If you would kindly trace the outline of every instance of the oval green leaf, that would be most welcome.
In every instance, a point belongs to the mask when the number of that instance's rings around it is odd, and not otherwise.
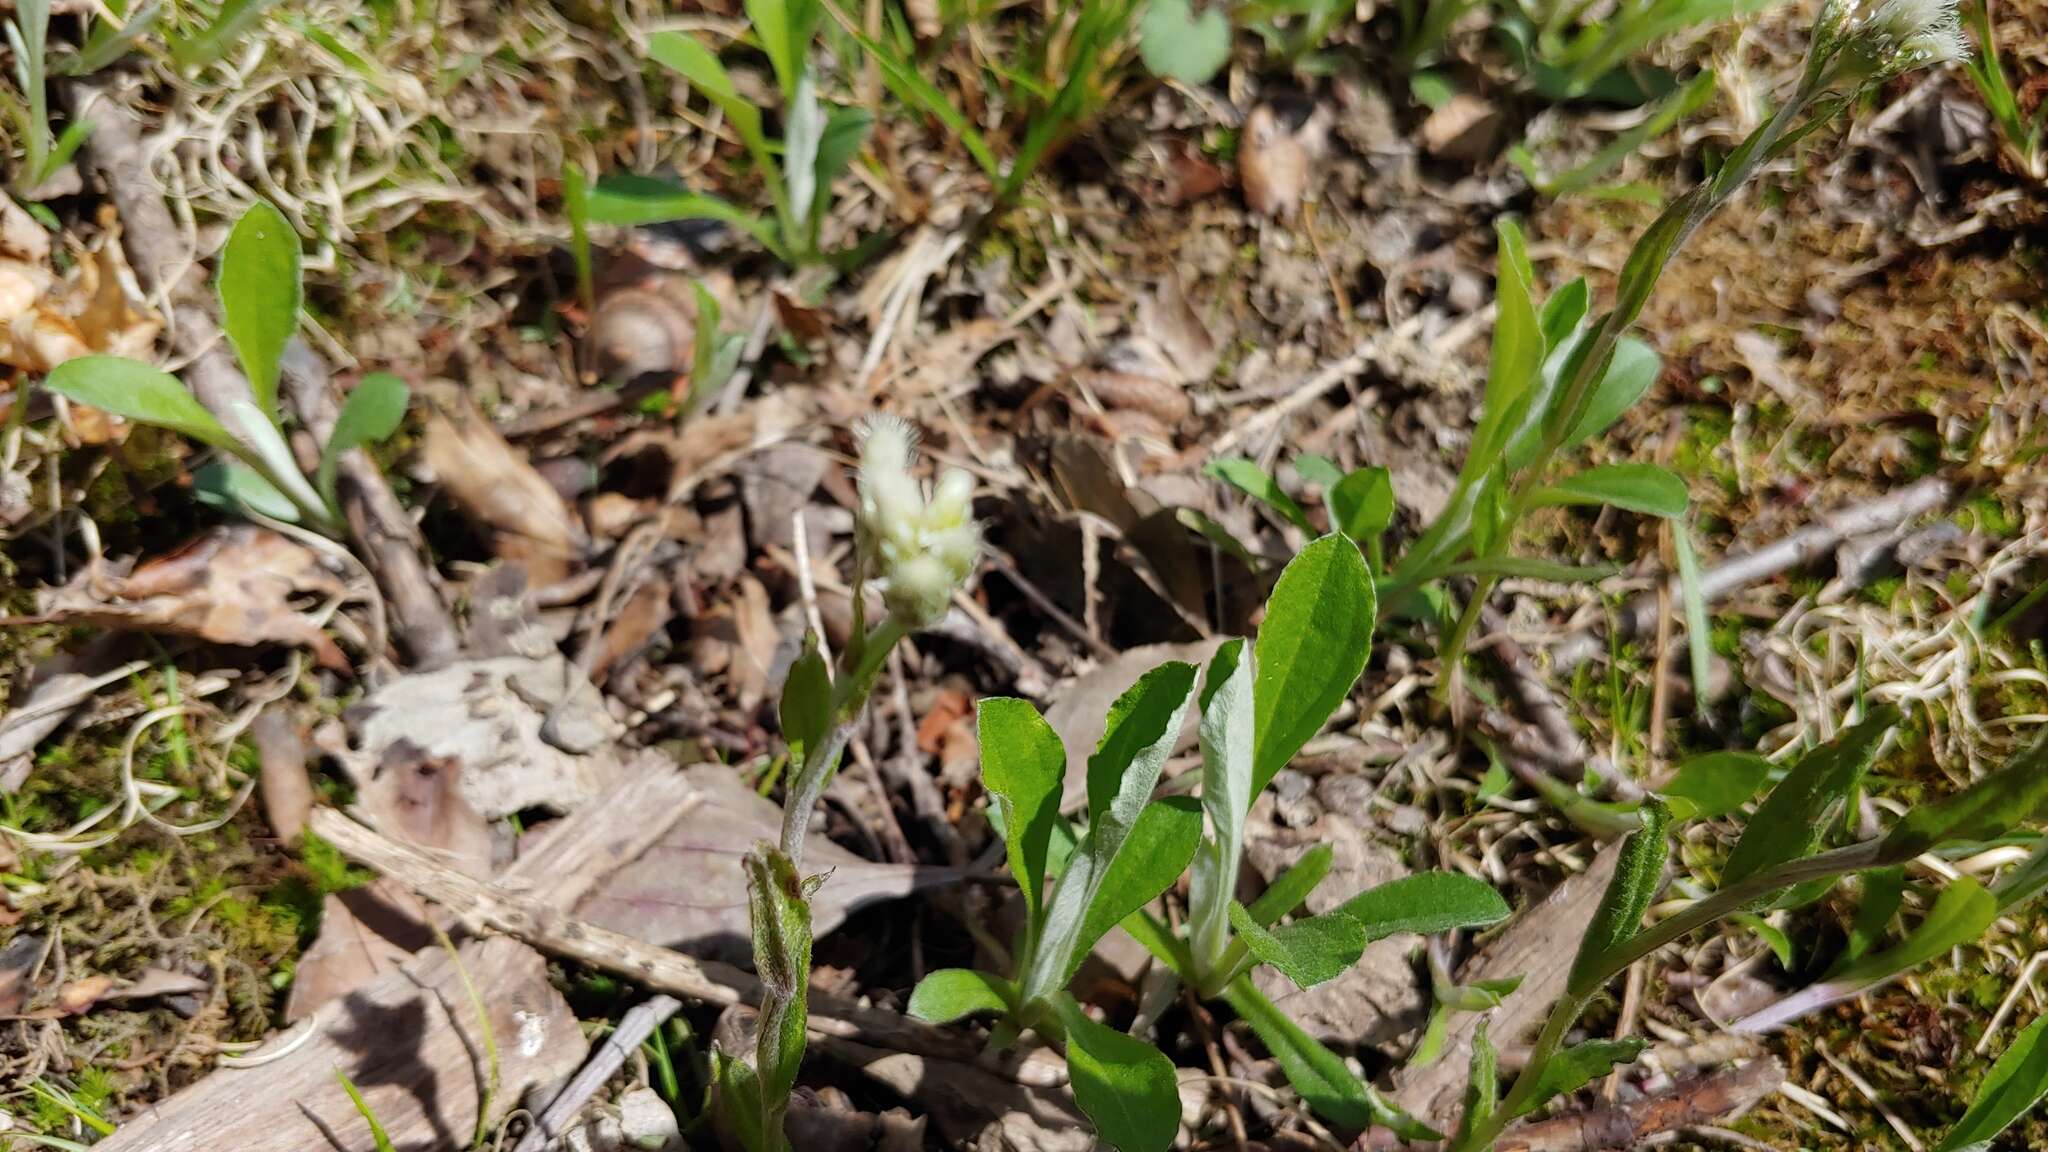
[[[1433,934],[1496,923],[1510,915],[1510,908],[1494,888],[1474,878],[1451,872],[1425,872],[1401,878],[1366,890],[1344,902],[1335,910],[1359,922],[1368,942],[1400,933]]]
[[[1121,1152],[1166,1152],[1179,1131],[1180,1107],[1174,1064],[1164,1054],[1142,1041],[1092,1019],[1068,996],[1056,998],[1057,1013],[1066,1033],[1066,1052],[1075,1100],[1094,1125],[1101,1139]]]
[[[1687,506],[1688,490],[1684,480],[1660,465],[1640,463],[1623,463],[1599,466],[1568,476],[1538,491],[1537,503],[1549,505],[1605,505],[1668,519],[1682,516]]]
[[[1996,1136],[2035,1108],[2048,1092],[2048,1015],[2042,1015],[2026,1028],[2001,1054],[1984,1078],[1963,1118],[1945,1136],[1935,1152],[1985,1152]]]
[[[1372,579],[1355,541],[1335,532],[1311,543],[1287,565],[1269,598],[1255,648],[1254,716],[1255,723],[1253,795],[1257,794],[1309,739],[1316,735],[1359,677],[1368,657],[1377,608]]]
[[[1757,753],[1730,750],[1710,752],[1690,757],[1681,763],[1674,778],[1661,792],[1673,805],[1674,814],[1678,819],[1715,818],[1736,812],[1760,790],[1771,772],[1772,762]]]
[[[1006,1014],[1012,1010],[1016,990],[1010,982],[991,973],[966,969],[943,969],[929,973],[914,989],[906,1011],[910,1016],[936,1024],[945,1024],[976,1014]]]
[[[1890,705],[1876,705],[1865,719],[1838,734],[1833,741],[1807,752],[1758,807],[1730,855],[1722,880],[1723,886],[1734,884],[1768,867],[1810,855],[1819,847],[1826,829],[1826,811],[1836,803],[1845,799],[1863,778],[1888,732],[1899,722],[1899,711]]]
[[[235,448],[237,443],[216,417],[206,410],[179,380],[149,365],[119,356],[86,356],[59,363],[46,377],[44,387],[68,399],[138,423],[165,428],[216,447]]]
[[[302,301],[300,240],[290,222],[271,203],[259,200],[239,219],[223,250],[217,281],[224,330],[234,348],[260,407],[273,421],[277,419],[277,395],[281,357],[296,328]]]
[[[1009,865],[1024,897],[1027,922],[1035,933],[1041,912],[1050,841],[1057,818],[1066,758],[1060,737],[1029,702],[1012,698],[984,698],[977,707],[977,732],[982,758],[983,783],[997,804],[1002,822]]]

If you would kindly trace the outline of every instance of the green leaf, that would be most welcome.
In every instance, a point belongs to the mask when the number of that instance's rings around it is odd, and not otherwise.
[[[1665,839],[1670,810],[1653,796],[1639,808],[1643,826],[1623,843],[1612,878],[1579,947],[1567,982],[1567,994],[1582,999],[1597,991],[1600,982],[1600,967],[1605,957],[1635,935],[1657,889],[1661,886],[1668,849]]]
[[[1113,928],[1156,899],[1186,871],[1202,839],[1203,815],[1199,803],[1193,797],[1167,797],[1146,806],[1108,870],[1098,892],[1087,910],[1081,930],[1072,949],[1063,983],[1068,981],[1097,942]]]
[[[373,372],[363,377],[343,403],[322,453],[317,472],[317,488],[331,509],[338,506],[335,474],[340,456],[357,447],[384,441],[394,434],[402,421],[409,403],[410,391],[404,381],[387,372]]]
[[[1887,863],[1902,863],[1942,844],[1996,839],[2048,809],[2048,736],[2018,753],[2005,765],[1961,791],[1934,803],[1913,806],[1885,838],[1881,851]]]
[[[1674,524],[1672,542],[1679,576],[1686,627],[1689,663],[1696,714],[1703,717],[1709,713],[1708,693],[1711,676],[1711,638],[1699,567],[1688,526],[1681,522]]]
[[[1027,1005],[1041,1001],[1065,983],[1081,951],[1076,947],[1113,863],[1146,808],[1161,769],[1178,738],[1191,697],[1196,670],[1192,663],[1170,662],[1145,674],[1111,706],[1104,735],[1088,764],[1090,827],[1056,884],[1046,912],[1043,931],[1023,967],[1021,1001]]]
[[[336,1064],[334,1072],[345,1093],[358,1113],[365,1121],[370,1131],[373,1148],[378,1152],[396,1152],[395,1146],[374,1111],[344,1069]]]
[[[1898,723],[1899,712],[1889,705],[1877,705],[1865,719],[1838,734],[1834,740],[1805,754],[1755,811],[1730,855],[1721,883],[1725,888],[1769,867],[1812,854],[1820,845],[1826,828],[1826,813],[1834,804],[1845,799],[1861,781],[1888,732]]]
[[[973,122],[943,91],[921,74],[916,63],[905,59],[890,48],[856,30],[849,30],[848,34],[879,64],[884,83],[903,104],[920,110],[938,121],[947,129],[950,137],[959,140],[990,180],[1001,180],[1005,169]]]
[[[1499,1083],[1498,1054],[1490,1039],[1486,1021],[1482,1019],[1476,1026],[1469,1065],[1465,1107],[1460,1130],[1461,1140],[1489,1121],[1499,1108]]]
[[[194,496],[203,503],[224,508],[239,515],[253,513],[288,523],[298,523],[301,517],[297,506],[260,472],[237,458],[212,460],[193,472]]]
[[[1590,299],[1589,287],[1584,277],[1577,277],[1555,292],[1544,302],[1539,324],[1547,351],[1561,348],[1574,337],[1588,310]]]
[[[772,1135],[762,1129],[762,1100],[759,1082],[752,1068],[742,1060],[713,1044],[711,1051],[712,1071],[717,1090],[714,1105],[724,1128],[730,1131],[745,1152],[781,1152],[786,1141],[779,1132]]]
[[[1361,544],[1384,533],[1391,524],[1395,508],[1394,490],[1389,470],[1382,467],[1365,467],[1352,472],[1328,490],[1326,499],[1335,529]]]
[[[1565,477],[1555,484],[1538,489],[1536,500],[1540,505],[1606,505],[1668,519],[1682,516],[1687,506],[1688,490],[1683,478],[1655,464],[1624,463],[1599,466]]]
[[[821,13],[815,0],[745,0],[744,8],[753,29],[770,61],[779,86],[785,97],[796,90],[806,66],[805,59]]]
[[[1995,1137],[2034,1109],[2048,1092],[2048,1014],[2037,1018],[2005,1048],[1981,1082],[1963,1118],[1945,1136],[1935,1152],[1988,1152]]]
[[[1213,832],[1202,844],[1190,878],[1188,937],[1197,970],[1207,975],[1221,965],[1229,942],[1228,908],[1237,886],[1243,843],[1244,818],[1256,795],[1252,792],[1254,732],[1252,663],[1244,641],[1239,637],[1220,645],[1204,678],[1199,731],[1203,767],[1201,803]]]
[[[1180,1111],[1176,1072],[1172,1061],[1152,1046],[1092,1019],[1070,997],[1060,996],[1054,1001],[1066,1036],[1066,1052],[1075,1101],[1094,1124],[1099,1137],[1120,1152],[1166,1152],[1179,1131]]]
[[[1290,522],[1305,531],[1314,531],[1307,516],[1297,503],[1281,489],[1276,481],[1253,461],[1240,457],[1229,457],[1210,461],[1204,468],[1205,474],[1228,483],[1272,508]]]
[[[1535,1089],[1519,1115],[1526,1115],[1558,1096],[1575,1092],[1594,1080],[1607,1075],[1617,1066],[1634,1061],[1648,1044],[1643,1037],[1631,1037],[1623,1040],[1602,1040],[1588,1041],[1560,1050],[1543,1067]]]
[[[1296,472],[1303,482],[1320,485],[1326,492],[1344,478],[1345,472],[1326,456],[1312,453],[1302,453],[1294,458],[1293,462]]]
[[[1148,802],[1159,773],[1178,738],[1197,674],[1196,665],[1178,661],[1166,663],[1144,674],[1113,703],[1107,717],[1105,732],[1087,763],[1090,837],[1102,842],[1113,829],[1119,843]]]
[[[814,167],[816,192],[812,201],[810,213],[813,223],[822,219],[831,200],[830,191],[832,185],[858,155],[874,123],[874,116],[865,109],[834,106],[829,109],[818,145]]]
[[[806,633],[802,650],[789,669],[778,704],[778,722],[793,763],[801,764],[811,750],[826,741],[832,722],[831,708],[832,686],[830,673],[825,660],[819,650],[816,635]]]
[[[1715,751],[1692,756],[1681,762],[1674,777],[1661,793],[1672,805],[1674,817],[1681,820],[1697,818],[1710,819],[1735,813],[1757,793],[1768,779],[1773,765],[1768,759],[1755,753],[1738,751]]]
[[[725,223],[748,233],[772,252],[780,253],[782,246],[770,221],[717,197],[692,193],[667,182],[651,177],[622,173],[602,177],[587,195],[586,210],[590,222],[626,227],[686,219],[707,219]]]
[[[1254,987],[1248,978],[1240,978],[1225,988],[1224,999],[1251,1028],[1280,1065],[1291,1086],[1320,1117],[1343,1128],[1361,1131],[1380,1124],[1407,1140],[1439,1140],[1442,1135],[1386,1101],[1352,1073],[1343,1059],[1313,1038]]]
[[[1198,17],[1191,10],[1188,0],[1150,0],[1139,23],[1139,52],[1148,70],[1155,76],[1194,85],[1207,83],[1227,61],[1231,45],[1231,27],[1220,7],[1208,7]]]
[[[193,35],[167,39],[167,48],[174,64],[181,71],[189,73],[211,65],[237,44],[242,42],[263,14],[275,4],[277,0],[225,0],[218,9],[213,20]]]
[[[1655,381],[1662,368],[1661,359],[1654,348],[1632,337],[1624,336],[1618,339],[1608,366],[1590,396],[1582,413],[1563,443],[1567,446],[1583,442],[1605,431],[1642,397]]]
[[[296,329],[302,301],[300,240],[288,220],[270,202],[259,200],[239,219],[222,252],[217,283],[224,330],[236,352],[260,408],[275,422],[277,418],[277,396],[281,357]]]
[[[1765,942],[1775,955],[1782,967],[1789,971],[1795,966],[1795,953],[1793,944],[1787,933],[1754,913],[1738,912],[1729,917],[1732,921],[1747,928]]]
[[[1060,737],[1029,702],[1017,698],[983,698],[977,706],[977,734],[982,757],[983,782],[1002,815],[1009,866],[1025,902],[1027,923],[1034,926],[1040,922],[1048,850],[1058,811],[1066,758]]]
[[[1464,474],[1474,478],[1491,472],[1508,442],[1518,405],[1538,376],[1544,360],[1544,334],[1532,299],[1533,273],[1525,252],[1521,230],[1510,218],[1497,217],[1498,267],[1496,282],[1497,313],[1481,419],[1473,439]]]
[[[1829,974],[1830,983],[1853,985],[1885,978],[1918,965],[1981,936],[1999,914],[1997,898],[1974,879],[1964,875],[1947,884],[1928,913],[1906,938],[1892,948],[1864,957]]]
[[[1411,875],[1366,890],[1344,902],[1335,910],[1358,921],[1369,943],[1399,933],[1433,934],[1496,923],[1507,918],[1511,910],[1496,890],[1483,882],[1454,872],[1427,872]]]
[[[1334,861],[1334,850],[1329,843],[1317,843],[1267,887],[1249,907],[1249,914],[1261,925],[1270,925],[1295,910],[1329,873]]]
[[[1311,543],[1286,566],[1269,598],[1255,647],[1255,747],[1252,791],[1255,796],[1310,738],[1316,735],[1356,682],[1367,660],[1377,611],[1373,583],[1356,543],[1340,534],[1329,534]]]
[[[910,1016],[936,1024],[950,1023],[968,1016],[985,1013],[1008,1014],[1013,1010],[1017,990],[1012,983],[991,973],[957,968],[933,971],[918,983],[910,998],[907,1011]]]
[[[1368,943],[1363,927],[1351,917],[1338,913],[1309,917],[1269,930],[1261,926],[1242,905],[1234,901],[1229,904],[1229,920],[1253,956],[1279,970],[1298,987],[1306,990],[1340,975],[1359,959]]]
[[[1844,950],[1845,961],[1853,961],[1869,953],[1887,933],[1891,922],[1901,905],[1905,888],[1905,874],[1903,864],[1867,871],[1861,875],[1861,896]]]
[[[755,968],[763,990],[754,1068],[759,1090],[760,1132],[777,1146],[786,1146],[783,1122],[805,1049],[812,934],[809,892],[787,856],[764,843],[745,856]]]
[[[214,447],[236,448],[236,440],[193,396],[179,380],[151,366],[127,358],[111,356],[86,356],[64,361],[51,370],[44,381],[45,388],[68,399],[135,422],[165,428]]]

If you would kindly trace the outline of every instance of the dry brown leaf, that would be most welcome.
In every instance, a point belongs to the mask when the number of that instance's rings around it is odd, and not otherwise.
[[[705,798],[651,847],[607,877],[576,908],[578,918],[704,958],[743,961],[751,956],[746,883],[740,859],[759,842],[778,838],[781,807],[750,789],[730,767],[709,764],[688,768],[683,775]],[[949,868],[876,863],[861,858],[815,833],[807,840],[805,871],[829,876],[811,902],[814,933],[821,937],[841,924],[850,910],[880,900],[893,899],[958,881],[962,872]]]
[[[980,318],[956,326],[919,345],[916,355],[903,370],[892,375],[877,373],[870,383],[869,392],[877,396],[890,396],[901,405],[913,405],[922,400],[940,394],[962,382],[985,355],[1015,338],[1017,330],[994,319]]]
[[[426,910],[409,890],[385,877],[365,886],[325,896],[318,935],[299,960],[284,1011],[285,1022],[295,1022],[405,962],[415,952],[431,944],[434,938],[426,920]]]
[[[1283,219],[1294,216],[1307,190],[1310,162],[1309,149],[1267,104],[1255,108],[1245,120],[1238,153],[1238,173],[1246,204],[1256,214]]]
[[[1489,101],[1473,93],[1460,91],[1431,113],[1419,129],[1424,147],[1429,154],[1443,158],[1476,162],[1490,156],[1502,125],[1502,113]]]
[[[463,397],[451,405],[431,407],[427,418],[421,456],[436,481],[464,513],[490,534],[494,555],[525,567],[535,588],[557,583],[581,564],[587,541],[582,525],[554,487]]]
[[[294,596],[336,596],[345,586],[321,555],[278,533],[248,523],[218,527],[174,553],[149,561],[124,576],[114,564],[89,565],[70,584],[38,593],[38,612],[54,618],[103,626],[189,636],[220,644],[248,645],[272,642],[309,647],[323,666],[346,673],[349,662],[315,622],[294,608]]]
[[[266,822],[273,834],[285,844],[294,844],[303,832],[313,801],[313,789],[307,767],[307,749],[303,734],[287,712],[274,708],[259,714],[250,726],[250,736],[257,749],[260,769],[259,789]]]
[[[707,676],[724,675],[733,699],[742,713],[752,715],[766,698],[780,635],[766,590],[750,572],[740,572],[735,581],[738,594],[710,608],[698,618],[692,650],[696,670]]]
[[[32,219],[21,224],[22,211],[10,201],[0,211],[0,248],[9,254],[0,260],[0,363],[39,374],[67,360],[88,354],[109,354],[149,359],[162,320],[126,292],[130,280],[119,240],[119,225],[110,208],[102,213],[103,237],[97,249],[79,251],[69,271],[61,276],[51,269],[48,239]],[[90,421],[80,434],[90,440],[97,425]]]
[[[466,799],[462,787],[462,766],[458,760],[431,756],[408,740],[399,740],[385,747],[372,773],[358,780],[358,806],[373,826],[396,839],[443,854],[451,866],[473,877],[487,876],[492,868],[492,842],[484,819]]]

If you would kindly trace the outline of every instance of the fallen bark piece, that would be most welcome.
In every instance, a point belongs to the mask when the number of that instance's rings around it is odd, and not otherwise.
[[[499,1082],[491,1101],[491,1123],[506,1114],[528,1088],[566,1075],[582,1062],[588,1048],[572,1011],[547,980],[546,964],[537,952],[516,940],[496,938],[464,944],[457,959],[437,948],[314,1014],[312,1038],[254,1069],[223,1069],[127,1121],[96,1147],[108,1152],[300,1151],[313,1148],[374,1152],[371,1130],[335,1076],[336,1067],[345,1069],[397,1149],[412,1151],[466,1147],[477,1130],[485,1036],[463,983],[462,972],[481,990],[498,1056]]]
[[[602,880],[574,910],[581,920],[703,958],[743,964],[752,956],[747,885],[740,859],[759,842],[776,840],[781,820],[781,807],[750,789],[730,767],[708,763],[684,771],[685,778],[701,795],[701,802],[641,855]],[[873,862],[860,857],[816,834],[807,839],[806,870],[828,877],[811,899],[814,934],[820,938],[839,926],[851,910],[873,902],[904,897],[925,889],[959,882],[959,869]]]
[[[1616,1105],[1556,1117],[1509,1130],[1496,1145],[1497,1152],[1587,1152],[1591,1150],[1633,1148],[1649,1137],[1714,1121],[1749,1108],[1776,1089],[1784,1080],[1784,1068],[1775,1058],[1765,1058],[1675,1085],[1667,1090]]]

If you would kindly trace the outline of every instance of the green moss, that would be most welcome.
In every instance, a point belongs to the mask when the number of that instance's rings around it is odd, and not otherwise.
[[[2014,538],[2020,533],[2023,521],[1994,496],[1987,494],[1970,499],[1956,513],[1957,521],[1965,530],[1974,531],[2002,539]]]

